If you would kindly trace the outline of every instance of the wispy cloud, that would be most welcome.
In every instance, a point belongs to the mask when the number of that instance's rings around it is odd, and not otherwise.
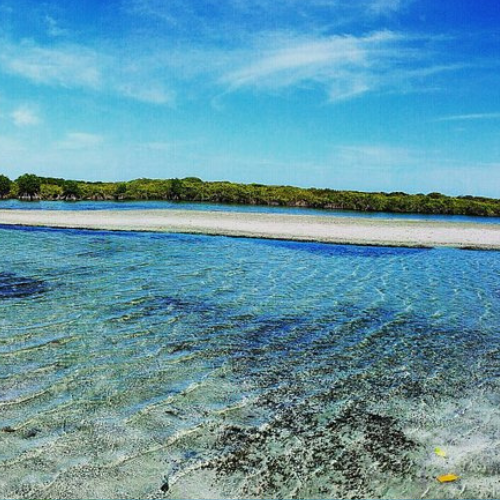
[[[155,85],[148,82],[140,80],[134,83],[130,82],[116,85],[117,91],[124,96],[143,102],[153,104],[161,105],[168,104],[170,105],[174,103],[176,94],[172,89],[170,89],[165,85],[157,83]]]
[[[391,167],[402,167],[413,164],[418,163],[417,152],[409,148],[380,144],[368,144],[366,145],[344,145],[335,147],[331,156],[331,160],[335,163],[349,168],[363,166],[364,168],[375,169]]]
[[[349,19],[355,14],[368,16],[389,15],[403,8],[413,0],[310,0],[305,7],[303,0],[284,0],[280,2],[232,0],[205,3],[194,0],[130,0],[123,2],[125,11],[134,15],[134,29],[118,41],[111,37],[107,40],[90,37],[85,43],[70,43],[59,37],[67,32],[59,26],[56,17],[45,15],[45,22],[54,39],[48,44],[30,40],[0,39],[0,71],[26,79],[36,84],[95,92],[105,95],[113,95],[155,105],[177,105],[179,95],[213,98],[227,93],[251,91],[265,92],[309,88],[322,91],[330,103],[355,98],[371,92],[391,92],[426,91],[439,73],[460,69],[461,64],[448,64],[429,50],[434,41],[432,36],[415,36],[384,29],[363,32],[357,31],[342,30],[343,35],[335,34],[325,19]],[[169,25],[158,30],[158,23],[151,23],[151,16]],[[258,20],[267,20],[263,28]],[[149,18],[143,25],[139,21],[143,18]]]
[[[320,79],[331,76],[331,69],[352,66],[366,65],[366,56],[362,41],[352,36],[337,36],[321,39],[288,36],[281,40],[274,37],[260,42],[261,46],[256,48],[254,59],[240,68],[225,75],[224,79],[233,87],[253,86],[264,87],[277,87],[286,86],[307,79]]]
[[[119,47],[108,46],[99,50],[80,44],[52,44],[46,47],[31,40],[25,40],[18,43],[3,39],[0,43],[0,71],[23,78],[37,84],[74,89],[85,89],[106,94],[115,94],[139,101],[154,104],[172,104],[176,95],[169,85],[168,78],[160,75],[159,62],[152,57],[141,59]]]
[[[461,121],[484,120],[495,120],[500,119],[500,112],[494,112],[492,113],[478,113],[464,114],[445,116],[437,118],[433,121],[441,122],[452,121]]]
[[[26,40],[19,43],[0,39],[0,71],[26,79],[40,85],[88,90],[105,94],[112,94],[155,105],[175,105],[179,93],[188,94],[190,85],[196,88],[196,95],[252,90],[263,92],[305,87],[322,89],[331,102],[349,99],[371,92],[392,92],[425,91],[427,82],[432,81],[437,74],[461,69],[464,65],[438,63],[418,44],[434,42],[432,37],[411,36],[387,30],[381,30],[362,35],[337,35],[311,34],[289,31],[259,32],[242,40],[237,44],[220,46],[215,43],[202,44],[186,41],[173,45],[168,43],[160,44],[154,41],[139,41],[137,46],[130,40],[120,46],[109,42],[98,49],[91,46],[65,43],[45,45]]]
[[[409,34],[383,28],[398,13],[408,8],[415,0],[307,0],[283,0],[279,2],[264,0],[226,0],[208,3],[197,0],[127,0],[123,5],[125,10],[143,30],[153,18],[156,26],[164,26],[160,40],[168,59],[157,50],[156,59],[164,61],[165,75],[172,75],[182,83],[197,80],[200,89],[218,90],[218,103],[221,95],[248,90],[262,92],[304,88],[322,89],[331,102],[350,99],[372,92],[422,92],[438,88],[437,80],[440,73],[454,71],[464,66],[454,61],[450,62],[438,45],[444,39],[430,35]]]
[[[235,69],[227,71],[221,78],[221,82],[227,84],[230,90],[245,88],[252,88],[260,90],[282,88],[315,84],[325,89],[331,101],[345,100],[372,91],[404,89],[406,91],[418,80],[420,91],[425,89],[423,82],[425,78],[441,72],[457,69],[462,66],[437,65],[428,60],[425,53],[415,48],[415,42],[419,39],[386,30],[382,30],[363,36],[346,35],[342,36],[313,36],[270,34],[258,39],[252,50],[239,59],[245,62]]]
[[[70,30],[61,27],[59,22],[53,17],[49,15],[45,15],[45,19],[47,34],[52,37],[58,37],[65,36],[70,34]]]
[[[124,10],[132,15],[162,21],[177,33],[189,36],[195,33],[205,36],[210,33],[220,39],[224,38],[233,39],[245,32],[267,31],[278,25],[285,29],[309,28],[309,33],[313,27],[317,33],[333,26],[343,26],[359,24],[360,20],[364,22],[376,21],[383,17],[390,16],[402,10],[415,0],[306,0],[282,0],[274,2],[267,0],[224,0],[209,3],[209,9],[206,3],[199,0],[129,0],[124,2]]]
[[[0,43],[0,65],[5,72],[25,78],[39,84],[54,85],[64,87],[86,87],[96,89],[101,86],[102,78],[100,67],[103,63],[99,60],[99,56],[95,51],[79,45],[68,45],[44,47],[39,45],[32,41],[23,41],[18,44],[13,43],[3,39]]]
[[[21,105],[13,111],[10,115],[12,119],[14,124],[18,127],[22,127],[33,126],[40,124],[41,120],[39,116],[37,111],[32,107],[28,105]]]
[[[398,11],[409,2],[404,0],[371,0],[367,6],[370,11],[375,14],[380,15],[388,15]]]
[[[56,149],[65,150],[83,150],[94,149],[102,145],[105,139],[100,135],[95,134],[91,133],[81,132],[69,132],[62,141],[60,141],[55,145]]]

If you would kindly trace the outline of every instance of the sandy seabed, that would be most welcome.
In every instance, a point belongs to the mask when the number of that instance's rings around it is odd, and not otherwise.
[[[194,246],[190,238],[93,238],[95,234],[13,230],[1,232],[3,278],[0,335],[3,364],[0,407],[2,416],[0,498],[13,498],[500,498],[500,392],[498,388],[498,262],[496,253],[378,249],[305,252],[312,245],[249,245],[235,239],[204,238]],[[448,245],[498,249],[499,225],[403,220],[172,211],[0,211],[0,223],[116,230],[167,231],[383,245]],[[438,484],[437,475],[457,473],[461,479],[449,484]],[[436,446],[446,451],[447,457],[435,455]]]
[[[328,243],[411,247],[416,246],[432,247],[441,246],[482,249],[500,249],[500,225],[481,223],[469,223],[411,220],[379,219],[356,217],[335,217],[257,213],[239,213],[181,210],[126,210],[65,211],[31,210],[0,210],[0,224],[83,229],[170,232],[303,241],[311,241]]]

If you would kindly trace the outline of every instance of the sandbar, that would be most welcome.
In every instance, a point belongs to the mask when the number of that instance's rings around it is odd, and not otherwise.
[[[0,209],[0,225],[37,226],[59,228],[123,231],[148,231],[199,234],[316,242],[342,244],[417,247],[435,247],[439,246],[478,249],[500,250],[500,224],[472,223],[403,219],[298,215],[257,213],[201,211],[169,209],[163,210],[87,210],[83,211],[29,210]]]

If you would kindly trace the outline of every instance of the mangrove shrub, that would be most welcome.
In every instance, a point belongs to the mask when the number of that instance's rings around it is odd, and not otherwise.
[[[10,192],[12,186],[12,182],[8,177],[4,175],[0,175],[0,197],[2,198],[8,195]]]

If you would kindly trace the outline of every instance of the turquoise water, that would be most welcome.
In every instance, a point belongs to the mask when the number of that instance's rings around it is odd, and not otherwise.
[[[498,498],[500,494],[500,348],[500,254],[496,252],[358,247],[182,235],[15,228],[0,228],[0,498]],[[456,483],[439,484],[435,477],[446,472],[461,475]],[[447,451],[446,459],[433,454],[436,445]]]
[[[157,201],[83,201],[75,202],[53,201],[25,202],[17,200],[0,200],[0,209],[12,209],[33,210],[37,209],[50,210],[122,210],[145,209],[174,209],[255,213],[267,213],[345,217],[360,217],[402,219],[432,220],[448,222],[472,222],[500,224],[500,217],[484,217],[452,215],[401,214],[385,212],[364,212],[344,210],[333,210],[292,207],[237,205],[214,203],[200,203]]]

